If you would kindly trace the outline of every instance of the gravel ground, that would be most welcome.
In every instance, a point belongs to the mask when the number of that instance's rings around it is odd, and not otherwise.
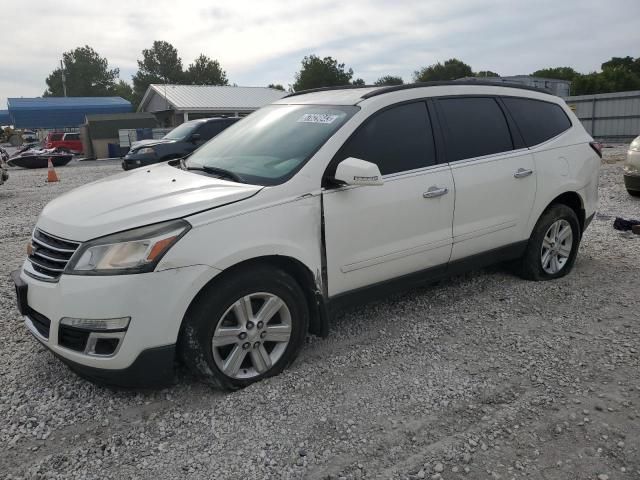
[[[358,479],[362,478],[421,479],[640,479],[640,373],[638,260],[640,237],[612,230],[613,215],[640,219],[640,200],[628,196],[622,185],[621,164],[625,148],[606,148],[600,183],[600,213],[586,232],[574,273],[556,282],[526,283],[502,268],[478,271],[343,312],[332,323],[329,339],[310,338],[298,361],[282,375],[230,394],[212,390],[182,372],[173,387],[154,391],[113,391],[79,379],[29,336],[14,306],[13,288],[6,275],[21,264],[31,229],[44,203],[68,189],[119,171],[117,162],[82,162],[58,169],[60,184],[45,184],[46,171],[11,170],[11,179],[0,188],[1,228],[0,239],[0,337],[0,478],[83,478]]]

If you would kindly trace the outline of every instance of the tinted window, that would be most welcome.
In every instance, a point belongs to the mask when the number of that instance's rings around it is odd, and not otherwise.
[[[394,107],[377,114],[367,121],[344,146],[339,156],[340,160],[350,157],[354,157],[377,164],[383,175],[425,167],[435,163],[435,150],[432,130],[425,102],[419,102]]]
[[[201,134],[202,140],[208,140],[212,138],[226,128],[230,124],[226,121],[214,121],[206,123],[197,129],[195,133]]]
[[[72,134],[65,134],[65,140],[79,140],[79,134],[75,134],[71,133]]]
[[[494,98],[486,98],[463,97],[437,100],[443,117],[446,152],[446,157],[448,162],[508,151],[513,149],[512,140],[505,116]]]
[[[543,142],[562,133],[571,127],[571,122],[561,107],[552,103],[537,100],[521,98],[505,97],[503,99],[510,113],[517,124],[527,146],[532,146]]]

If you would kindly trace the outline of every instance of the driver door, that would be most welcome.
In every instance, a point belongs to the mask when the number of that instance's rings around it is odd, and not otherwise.
[[[332,163],[328,173],[344,158],[353,157],[377,164],[385,184],[378,186],[352,186],[324,189],[323,195],[328,286],[328,295],[332,296],[437,266],[446,266],[452,250],[452,225],[455,193],[452,174],[449,165],[437,165],[432,129],[426,105],[423,101],[391,107],[375,114],[366,121],[345,144]]]

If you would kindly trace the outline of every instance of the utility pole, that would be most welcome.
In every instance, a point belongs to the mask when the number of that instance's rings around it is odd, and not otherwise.
[[[64,97],[67,97],[66,80],[65,72],[64,67],[63,60],[60,60],[61,70],[62,83],[63,89],[63,93]]]

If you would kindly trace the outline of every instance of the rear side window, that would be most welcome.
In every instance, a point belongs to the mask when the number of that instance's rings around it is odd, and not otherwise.
[[[435,164],[435,149],[432,129],[425,102],[418,102],[393,107],[376,114],[366,121],[345,144],[339,156],[339,160],[352,157],[371,162],[377,164],[382,175],[411,170],[421,168]]]
[[[506,119],[502,110],[494,98],[484,97],[461,97],[459,98],[447,98],[438,100],[438,106],[443,118],[443,125],[446,153],[446,159],[450,162],[513,150],[513,143]]]
[[[571,127],[571,123],[566,114],[560,106],[556,104],[543,101],[523,98],[508,97],[504,97],[503,100],[513,118],[517,124],[527,146],[530,147],[536,145],[556,136],[567,130]]]

